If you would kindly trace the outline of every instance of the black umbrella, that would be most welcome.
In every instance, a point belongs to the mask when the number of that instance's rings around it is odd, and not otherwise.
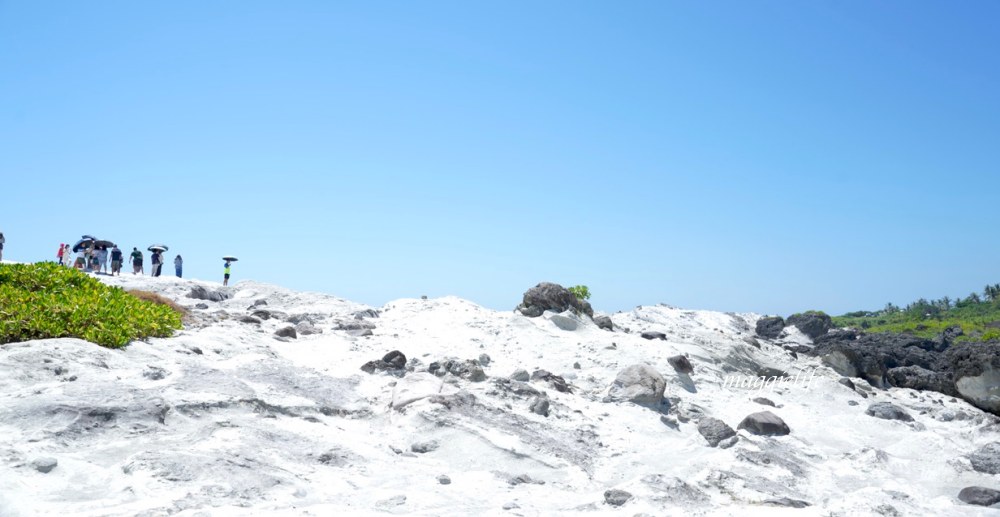
[[[114,247],[115,243],[105,240],[95,240],[93,244],[96,246]]]
[[[85,248],[90,247],[94,241],[92,238],[90,239],[82,239],[75,244],[72,248],[72,252],[79,252]]]
[[[84,235],[80,238],[83,240],[96,240],[96,237],[89,235]]]
[[[152,245],[147,248],[150,252],[155,251],[160,251],[164,252],[168,250],[169,248],[165,245]]]
[[[238,261],[238,258],[231,256],[225,256],[223,257],[222,257],[224,261],[233,262]]]

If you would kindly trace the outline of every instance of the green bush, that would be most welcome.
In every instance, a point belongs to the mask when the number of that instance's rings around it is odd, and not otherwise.
[[[576,285],[578,286],[569,287],[568,289],[571,293],[575,295],[577,299],[581,300],[585,300],[589,299],[591,295],[588,287],[584,285]]]
[[[91,277],[76,270],[48,263],[0,265],[0,344],[46,338],[74,337],[112,348],[124,347],[132,341],[149,337],[170,337],[173,332],[182,328],[182,315],[168,306],[142,300],[116,287],[110,287]]]

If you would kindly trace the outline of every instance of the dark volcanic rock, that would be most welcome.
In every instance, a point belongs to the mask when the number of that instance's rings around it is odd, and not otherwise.
[[[907,366],[889,369],[886,375],[889,384],[896,387],[920,390],[929,390],[953,396],[959,395],[956,389],[950,373],[937,373],[918,366]]]
[[[666,340],[666,336],[663,332],[645,331],[641,333],[641,337],[649,340],[658,339],[662,340]]]
[[[434,375],[443,376],[449,373],[455,376],[463,378],[472,382],[481,382],[486,380],[487,376],[478,361],[472,360],[461,361],[456,359],[447,359],[440,361],[435,361],[428,366],[428,371]]]
[[[989,343],[964,343],[953,346],[946,352],[945,356],[953,378],[956,390],[962,398],[979,408],[1000,415],[1000,343],[991,342]]]
[[[738,425],[738,429],[744,429],[752,434],[766,436],[778,436],[790,434],[790,430],[787,424],[778,416],[768,411],[764,411],[749,415]]]
[[[1000,491],[983,487],[966,487],[959,493],[958,498],[962,501],[968,504],[983,506],[991,506],[1000,502]]]
[[[887,402],[878,402],[869,406],[865,413],[868,415],[878,418],[888,420],[913,421],[913,418],[905,410],[894,404]]]
[[[781,333],[785,326],[785,322],[783,318],[777,316],[773,317],[766,317],[762,318],[757,321],[755,331],[758,336],[769,339],[776,339]]]
[[[707,441],[711,447],[716,447],[722,441],[731,437],[736,436],[736,432],[722,420],[710,417],[704,417],[698,423],[698,431]]]
[[[557,391],[567,393],[572,393],[572,390],[563,377],[551,373],[545,370],[537,370],[531,374],[531,380],[541,380],[549,383]]]
[[[832,327],[832,319],[826,314],[815,312],[809,312],[790,316],[787,320],[787,325],[794,326],[798,328],[804,334],[814,339],[828,332]]]
[[[610,317],[606,316],[599,316],[594,318],[594,322],[598,327],[606,330],[613,331],[613,323]]]
[[[294,327],[288,326],[280,329],[275,332],[275,335],[279,337],[293,338],[297,338],[297,333]]]
[[[579,314],[585,314],[593,319],[593,309],[587,301],[579,299],[567,289],[555,283],[542,282],[524,293],[522,302],[516,309],[524,315],[530,317],[540,316],[544,311],[549,310],[559,313],[569,310]]]
[[[405,355],[401,352],[397,350],[393,350],[385,355],[382,359],[370,361],[362,366],[361,370],[367,373],[373,374],[377,371],[389,373],[400,377],[405,374],[405,368],[407,360]]]
[[[682,355],[679,355],[668,358],[668,363],[679,373],[684,374],[688,374],[693,373],[693,367],[688,358]]]
[[[632,494],[626,491],[617,489],[613,489],[605,492],[604,494],[605,502],[610,505],[616,507],[624,505],[629,500],[632,498]]]

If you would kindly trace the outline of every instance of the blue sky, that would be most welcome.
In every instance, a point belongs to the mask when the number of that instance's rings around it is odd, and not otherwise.
[[[525,290],[541,281],[589,285],[596,309],[612,311],[661,302],[684,307],[785,314],[814,307],[835,313],[928,297],[963,295],[1000,280],[995,194],[1000,184],[1000,38],[997,2],[377,2],[45,2],[0,0],[0,230],[7,236],[5,259],[31,261],[53,258],[57,245],[87,233],[141,248],[161,241],[186,258],[186,276],[221,281],[222,254],[240,256],[232,276],[332,294],[376,305],[401,297],[457,295],[496,309],[511,309]]]

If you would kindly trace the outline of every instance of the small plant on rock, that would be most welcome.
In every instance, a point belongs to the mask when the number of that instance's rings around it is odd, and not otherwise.
[[[588,287],[585,285],[576,285],[578,286],[569,287],[568,289],[577,299],[582,300],[586,300],[590,298],[591,294]]]

